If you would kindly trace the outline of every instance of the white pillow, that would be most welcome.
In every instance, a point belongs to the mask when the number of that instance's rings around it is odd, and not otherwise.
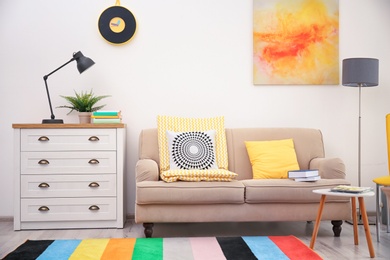
[[[167,131],[168,146],[170,162],[170,170],[179,169],[192,170],[196,169],[200,170],[215,169],[219,169],[216,161],[215,140],[216,130],[210,130],[208,131],[203,131],[177,132]]]

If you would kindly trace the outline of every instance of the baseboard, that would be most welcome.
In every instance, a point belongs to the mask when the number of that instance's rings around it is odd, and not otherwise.
[[[7,217],[9,216],[0,216],[0,222],[13,222],[13,217],[11,216]]]
[[[128,214],[127,216],[126,214],[126,219],[129,220],[133,220],[135,219],[135,215],[133,214]],[[376,212],[374,211],[368,211],[367,214],[367,216],[371,217],[372,216],[376,217],[374,216],[376,216]]]
[[[126,214],[126,219],[129,220],[134,220],[135,219],[135,215],[133,214],[128,214],[127,216]]]
[[[13,217],[11,216],[0,216],[0,222],[13,222]],[[133,220],[135,219],[135,215],[133,214],[127,214],[126,216],[126,220]],[[371,216],[376,216],[376,212],[374,211],[370,211],[366,213],[368,214],[366,215]]]

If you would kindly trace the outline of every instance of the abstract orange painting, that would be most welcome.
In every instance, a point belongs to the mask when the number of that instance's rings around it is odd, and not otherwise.
[[[253,74],[254,84],[285,84],[298,85],[302,84],[317,85],[339,85],[339,0],[253,0]]]

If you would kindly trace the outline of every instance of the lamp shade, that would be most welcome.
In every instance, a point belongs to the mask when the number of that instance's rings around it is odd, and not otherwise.
[[[342,85],[346,86],[355,87],[361,86],[366,87],[378,86],[379,63],[379,59],[369,58],[349,58],[343,60],[342,71]]]
[[[85,57],[79,50],[78,52],[73,54],[73,58],[76,60],[77,64],[77,68],[81,75],[81,73],[82,73],[96,63],[91,59],[87,57]]]

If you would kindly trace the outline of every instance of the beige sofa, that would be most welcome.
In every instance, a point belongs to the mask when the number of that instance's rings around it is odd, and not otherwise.
[[[345,167],[341,159],[335,158],[325,158],[324,145],[321,131],[316,129],[298,128],[236,128],[226,130],[229,170],[238,174],[237,180],[230,182],[180,182],[167,183],[159,179],[159,159],[157,129],[145,129],[140,133],[139,144],[139,160],[136,165],[136,190],[135,219],[136,223],[143,223],[146,237],[151,237],[153,232],[153,223],[204,222],[248,222],[271,221],[311,221],[315,220],[319,205],[320,195],[314,194],[311,190],[351,184],[345,178]],[[300,169],[319,169],[321,180],[314,182],[299,182],[289,179],[252,179],[252,169],[244,142],[249,141],[276,140],[293,138],[295,148]],[[321,220],[332,220],[335,237],[340,235],[342,220],[351,220],[351,206],[348,198],[338,197],[328,197]]]

